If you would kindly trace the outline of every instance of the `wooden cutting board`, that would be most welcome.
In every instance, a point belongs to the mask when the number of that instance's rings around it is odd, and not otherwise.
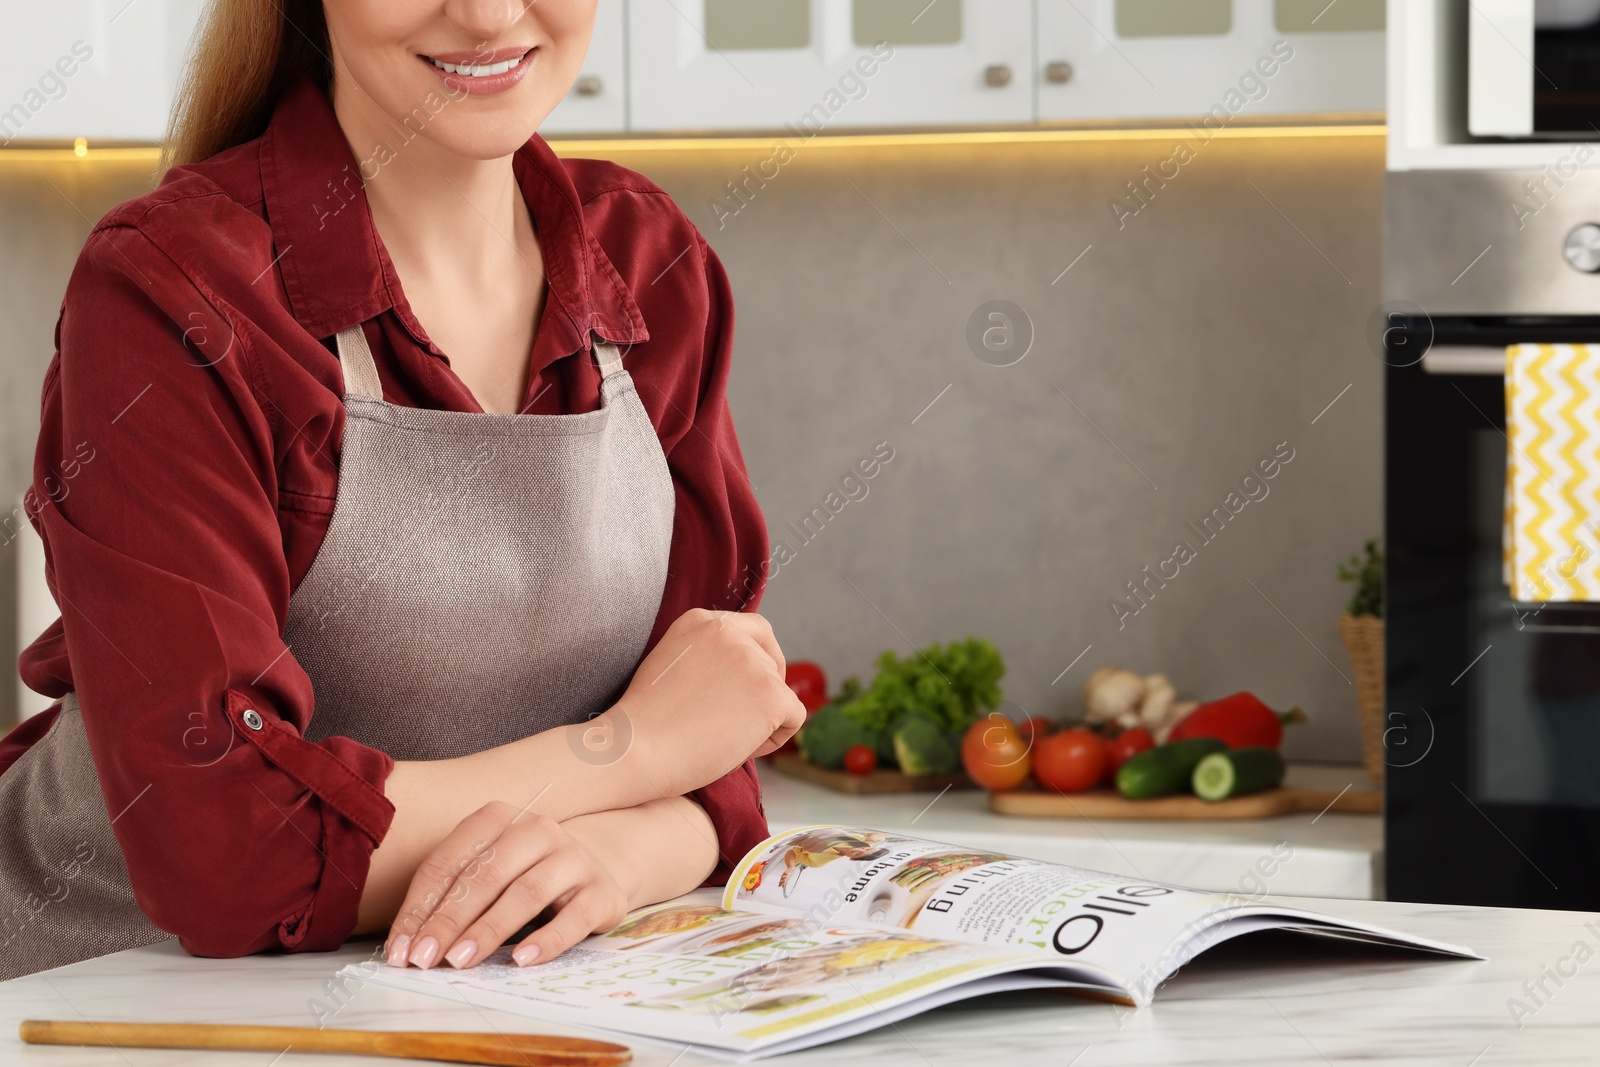
[[[1031,786],[1013,791],[990,794],[990,809],[999,814],[1028,816],[1091,819],[1220,820],[1262,818],[1294,813],[1327,811],[1343,813],[1378,814],[1382,813],[1382,794],[1377,791],[1350,789],[1344,791],[1282,787],[1211,803],[1192,795],[1179,795],[1131,801],[1112,790],[1097,790],[1074,794],[1047,792]]]
[[[795,753],[780,752],[773,757],[772,766],[781,773],[843,793],[859,795],[900,793],[926,791],[939,792],[947,788],[964,789],[977,786],[964,772],[945,775],[911,776],[897,770],[877,769],[863,776],[814,766]]]

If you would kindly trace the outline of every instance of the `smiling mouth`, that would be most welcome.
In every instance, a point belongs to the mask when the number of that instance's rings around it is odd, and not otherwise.
[[[507,73],[518,66],[535,50],[531,48],[495,62],[447,62],[431,56],[421,56],[439,71],[454,75],[472,78],[488,78]]]

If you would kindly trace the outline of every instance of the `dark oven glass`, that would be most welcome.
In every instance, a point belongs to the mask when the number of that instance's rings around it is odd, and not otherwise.
[[[1533,130],[1539,134],[1579,135],[1588,140],[1600,124],[1600,21],[1592,21],[1586,24],[1539,27],[1535,32],[1533,68],[1529,73],[1534,79],[1533,108]]]
[[[1586,910],[1600,910],[1600,604],[1524,603],[1515,599],[1502,574],[1502,534],[1507,462],[1503,376],[1427,373],[1412,354],[1432,343],[1500,344],[1523,341],[1600,341],[1600,319],[1510,320],[1413,321],[1409,339],[1391,330],[1390,365],[1386,372],[1386,883],[1390,899]]]

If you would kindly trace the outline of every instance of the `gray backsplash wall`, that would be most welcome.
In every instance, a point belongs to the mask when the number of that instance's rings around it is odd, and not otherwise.
[[[794,142],[795,156],[732,201],[725,185],[772,156],[770,147],[613,152],[666,188],[708,237],[730,273],[738,311],[731,397],[745,458],[774,537],[793,552],[773,577],[763,606],[790,657],[818,659],[833,678],[870,672],[874,655],[974,634],[993,638],[1008,660],[1006,695],[1033,714],[1079,715],[1083,680],[1106,663],[1170,674],[1183,696],[1212,697],[1248,688],[1277,706],[1301,705],[1313,718],[1286,743],[1291,757],[1354,760],[1359,755],[1354,689],[1334,625],[1345,595],[1333,568],[1381,528],[1381,369],[1364,336],[1378,300],[1381,136],[1221,138],[1203,146],[1136,214],[1115,218],[1109,200],[1172,155],[1173,138],[851,149]],[[65,164],[0,170],[0,238],[7,253],[0,304],[7,414],[2,488],[10,500],[24,487],[35,430],[38,390],[65,275],[92,217],[141,188],[136,167],[94,169]],[[1019,306],[1034,333],[1027,356],[1007,367],[981,361],[968,343],[969,318],[993,299]],[[1247,501],[1209,543],[1187,524]],[[840,483],[875,448],[894,454],[870,480]],[[1148,605],[1119,621],[1112,600],[1137,608],[1127,582],[1146,582]],[[1291,453],[1272,479],[1240,483],[1260,462]]]
[[[1381,530],[1381,369],[1364,336],[1378,300],[1382,137],[1219,139],[1201,148],[1137,215],[1116,220],[1107,202],[1172,154],[1173,139],[881,149],[804,146],[730,218],[726,184],[771,155],[767,149],[706,153],[632,152],[617,158],[663,184],[707,235],[732,277],[738,311],[732,401],[745,457],[775,539],[786,540],[796,557],[777,571],[763,605],[790,656],[818,659],[833,678],[870,671],[874,654],[975,634],[993,638],[1007,657],[1006,695],[1034,714],[1078,716],[1087,675],[1107,663],[1169,674],[1184,696],[1213,697],[1248,688],[1277,706],[1301,705],[1313,722],[1291,733],[1288,752],[1298,758],[1357,759],[1358,731],[1351,671],[1335,632],[1345,593],[1334,566]],[[988,300],[1010,300],[1031,320],[1035,340],[1022,361],[1003,367],[980,362],[967,342],[968,318]],[[895,457],[807,543],[793,529],[882,440]],[[1240,488],[1240,480],[1285,441],[1294,454],[1209,544],[1189,529]],[[1172,556],[1181,540],[1195,555],[1121,626],[1109,603]]]

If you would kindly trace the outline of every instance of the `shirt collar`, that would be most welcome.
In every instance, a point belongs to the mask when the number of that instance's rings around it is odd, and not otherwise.
[[[302,79],[280,100],[261,143],[262,190],[278,256],[277,266],[295,318],[314,336],[322,339],[398,306],[399,286],[377,234],[363,190],[362,172],[377,162],[357,163],[327,98],[310,79]],[[591,330],[610,343],[629,345],[649,338],[633,296],[585,224],[581,199],[564,164],[537,134],[515,153],[513,164],[517,180],[535,222],[549,288],[547,309],[539,329],[556,328],[562,336],[558,349],[568,354],[587,349]]]

